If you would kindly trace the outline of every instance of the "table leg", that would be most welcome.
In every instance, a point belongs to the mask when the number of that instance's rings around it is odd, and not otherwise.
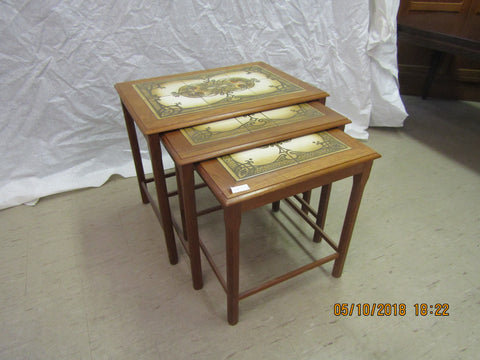
[[[203,285],[200,250],[198,232],[194,182],[194,174],[193,163],[181,166],[177,165],[177,173],[179,188],[179,192],[182,203],[181,206],[183,208],[184,236],[188,243],[191,269],[193,285],[194,289],[201,289]]]
[[[239,206],[233,206],[224,209],[224,217],[226,233],[226,255],[227,277],[227,315],[229,324],[234,325],[238,322],[239,314],[239,236],[241,220],[241,211]]]
[[[280,201],[276,201],[272,203],[272,211],[274,212],[278,212],[280,209]]]
[[[329,184],[322,186],[320,199],[319,202],[317,218],[316,223],[321,229],[324,229],[326,218],[327,211],[331,192],[332,184]],[[313,241],[317,243],[321,241],[321,233],[316,230],[314,234]]]
[[[184,234],[184,238],[186,241],[186,232],[185,234],[186,225],[184,209],[183,202],[183,196],[182,192],[183,188],[181,182],[180,176],[177,175],[180,173],[180,170],[176,163],[175,166],[175,170],[176,174],[177,186],[178,200],[181,217],[182,223],[182,227]]]
[[[303,193],[303,200],[304,200],[308,203],[310,203],[311,197],[311,190],[304,192]],[[302,205],[302,211],[307,214],[308,214],[308,208],[306,206]]]
[[[445,56],[445,53],[441,51],[433,50],[432,55],[432,57],[429,70],[425,81],[422,94],[422,98],[425,99],[428,97],[429,90],[434,79],[437,70],[439,65],[440,65],[443,60]]]
[[[137,178],[143,203],[145,204],[149,203],[148,197],[145,192],[142,186],[142,183],[145,183],[145,173],[143,167],[141,156],[139,148],[138,140],[133,119],[126,108],[122,102],[122,107],[128,135],[132,153],[136,171]]]
[[[169,258],[171,265],[178,263],[178,257],[173,229],[171,213],[169,204],[167,188],[165,178],[160,143],[159,134],[154,134],[146,136],[148,143],[156,189],[161,221],[166,243]]]
[[[350,197],[339,243],[339,257],[335,260],[332,275],[335,277],[340,277],[342,273],[350,242],[357,216],[364,189],[369,176],[373,161],[368,162],[370,163],[366,163],[362,173],[354,175],[352,188]]]
[[[303,197],[303,201],[304,200],[308,203],[310,203],[311,197],[311,190],[307,191],[302,193]],[[280,201],[276,201],[272,203],[272,211],[274,212],[278,212],[280,209]],[[302,211],[308,214],[308,209],[306,206],[302,205]]]

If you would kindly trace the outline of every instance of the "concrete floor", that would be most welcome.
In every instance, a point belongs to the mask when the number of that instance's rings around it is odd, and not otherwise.
[[[135,179],[114,178],[101,188],[81,190],[42,199],[35,207],[22,206],[0,211],[0,359],[423,359],[477,359],[480,348],[480,180],[480,104],[404,97],[410,116],[403,129],[371,129],[368,144],[384,156],[375,162],[363,200],[343,275],[339,280],[330,275],[331,263],[241,301],[239,323],[233,327],[226,323],[226,296],[204,260],[204,289],[192,290],[187,258],[179,244],[180,262],[175,266],[169,265],[160,228],[150,207],[141,203]],[[242,223],[241,288],[247,288],[270,276],[277,275],[308,260],[305,249],[319,256],[326,248],[307,241],[312,232],[291,216],[284,204],[282,211],[272,216],[267,206],[246,214]],[[201,218],[201,233],[219,263],[223,262],[223,231],[221,213],[215,213]],[[351,182],[344,181],[334,184],[326,230],[334,236],[338,235]],[[405,316],[358,316],[356,304],[405,304]],[[416,303],[448,304],[448,316],[415,316]],[[352,316],[334,316],[335,303],[355,304]],[[198,194],[200,208],[213,200],[204,188]],[[302,243],[304,251],[296,245],[292,237]]]

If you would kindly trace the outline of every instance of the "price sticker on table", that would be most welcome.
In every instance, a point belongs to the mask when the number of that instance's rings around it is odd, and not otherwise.
[[[248,184],[238,185],[240,186],[231,187],[232,194],[233,193],[237,193],[245,191],[250,190]]]

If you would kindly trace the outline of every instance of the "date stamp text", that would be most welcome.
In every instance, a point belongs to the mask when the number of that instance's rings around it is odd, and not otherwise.
[[[334,315],[337,316],[376,316],[380,317],[387,316],[403,316],[407,315],[409,307],[404,303],[335,303],[333,307]],[[447,303],[437,303],[433,304],[421,303],[416,303],[409,309],[413,311],[414,315],[423,317],[430,316],[449,316],[450,305]]]

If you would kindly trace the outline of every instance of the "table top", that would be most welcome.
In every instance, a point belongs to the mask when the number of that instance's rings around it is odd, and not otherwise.
[[[244,180],[276,171],[285,168],[351,149],[352,148],[326,131],[324,131],[269,144],[269,145],[222,156],[217,159],[223,167],[236,181]]]
[[[166,133],[161,136],[162,141],[177,165],[183,165],[189,163],[193,163],[263,145],[328,129],[340,127],[351,122],[348,119],[325,106],[318,101],[298,104],[218,121],[186,128]]]
[[[123,103],[143,133],[147,134],[162,133],[168,131],[276,108],[324,98],[328,95],[325,91],[318,89],[263,62],[250,63],[220,68],[154,78],[117,83],[115,87]]]
[[[339,129],[332,129],[279,143],[275,143],[270,145],[205,161],[195,165],[198,171],[222,204],[228,206],[289,187],[295,183],[310,181],[334,170],[340,170],[370,161],[380,157],[378,153],[360,142],[352,138]],[[235,189],[244,189],[236,193]]]

